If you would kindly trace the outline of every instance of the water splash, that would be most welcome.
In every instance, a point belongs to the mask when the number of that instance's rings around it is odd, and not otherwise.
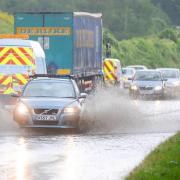
[[[119,88],[97,88],[93,94],[89,95],[84,105],[84,108],[81,115],[80,128],[83,130],[96,131],[104,133],[120,132],[118,131],[125,132],[135,129],[135,128],[139,127],[139,124],[142,124],[144,115],[140,112],[136,105],[136,102],[129,98],[127,92]]]

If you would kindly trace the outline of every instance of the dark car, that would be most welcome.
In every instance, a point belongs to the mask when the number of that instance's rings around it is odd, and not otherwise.
[[[159,97],[163,97],[164,95],[164,82],[160,72],[156,70],[138,70],[140,71],[136,71],[135,75],[132,81],[132,83],[129,90],[131,96],[135,97],[142,96]]]
[[[51,77],[39,77],[34,79],[30,80],[23,90],[22,94],[17,103],[14,110],[14,120],[18,123],[20,127],[24,127],[53,128],[78,128],[79,118],[80,120],[80,114],[82,106],[82,102],[86,95],[85,93],[80,93],[76,83],[72,78],[66,77],[53,78]]]

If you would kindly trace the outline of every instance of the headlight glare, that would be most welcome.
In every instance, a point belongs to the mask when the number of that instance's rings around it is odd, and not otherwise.
[[[155,89],[155,91],[159,91],[162,90],[162,86],[156,86]]]
[[[21,115],[25,115],[28,114],[29,110],[28,110],[27,106],[22,103],[21,103],[19,104],[18,104],[15,110],[17,114]]]
[[[129,79],[127,77],[123,77],[123,80],[126,81]]]
[[[131,88],[133,90],[137,90],[138,89],[136,85],[132,85]]]
[[[64,109],[64,113],[75,113],[79,112],[79,108],[77,107],[67,107]]]

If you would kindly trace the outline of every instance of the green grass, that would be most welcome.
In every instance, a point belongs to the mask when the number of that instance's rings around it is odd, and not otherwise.
[[[126,180],[180,180],[180,132],[174,136],[172,137],[162,144],[161,144],[152,152],[145,159],[141,164],[132,171],[128,177],[126,177]]]

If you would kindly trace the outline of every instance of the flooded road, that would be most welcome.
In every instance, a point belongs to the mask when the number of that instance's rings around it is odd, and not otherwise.
[[[147,153],[155,146],[171,134],[143,134],[126,135],[120,134],[118,135],[71,135],[30,137],[3,137],[0,141],[0,152],[1,156],[0,167],[0,179],[15,179],[19,180],[30,179],[54,180],[58,179],[65,180],[78,180],[82,179],[95,180],[100,178],[106,180],[121,179],[131,169],[140,162]]]
[[[124,105],[126,110],[125,114],[123,115],[124,121],[117,112],[115,117],[112,116],[98,124],[98,126],[92,127],[89,132],[82,134],[71,134],[39,135],[34,134],[24,135],[13,122],[5,117],[0,126],[0,153],[1,157],[0,164],[0,179],[4,180],[34,180],[39,179],[46,180],[82,180],[94,180],[98,179],[109,180],[115,180],[122,179],[156,146],[177,131],[180,130],[180,100],[164,100],[162,101],[131,101],[133,108],[127,109],[126,104]],[[103,106],[104,112],[101,108],[94,114],[105,112],[106,106],[103,102]],[[130,117],[126,119],[127,114],[131,114],[134,119]],[[113,105],[114,110],[119,103],[119,100],[118,103]],[[115,122],[112,122],[117,119],[120,123]],[[134,117],[138,110],[138,116]],[[111,108],[108,114],[112,111],[114,113]],[[103,129],[99,126],[102,125]],[[105,124],[103,128],[103,122]]]

